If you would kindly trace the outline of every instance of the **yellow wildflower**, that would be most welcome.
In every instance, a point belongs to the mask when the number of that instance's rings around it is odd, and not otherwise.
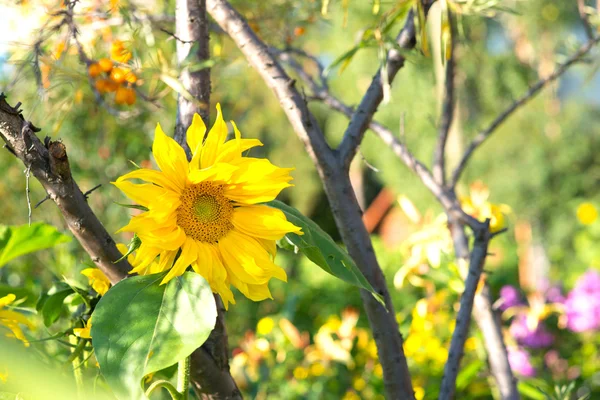
[[[416,400],[423,400],[423,399],[425,395],[425,391],[423,387],[419,386],[414,386],[414,393]]]
[[[355,392],[351,390],[348,390],[344,395],[342,399],[343,400],[361,400],[361,397]]]
[[[276,252],[276,242],[289,232],[301,234],[301,230],[286,220],[285,215],[279,210],[259,203],[271,201],[285,188],[291,186],[290,168],[278,168],[267,160],[242,156],[243,151],[263,144],[255,139],[242,139],[236,125],[232,122],[235,138],[226,142],[228,129],[217,104],[217,119],[207,136],[203,120],[196,114],[187,132],[187,142],[193,154],[189,163],[183,149],[172,138],[166,137],[159,124],[156,129],[152,153],[161,171],[141,168],[120,177],[114,184],[129,197],[150,210],[132,218],[120,231],[136,232],[142,242],[137,254],[132,273],[141,273],[159,256],[159,270],[169,272],[163,280],[163,284],[184,273],[189,266],[208,281],[213,291],[220,295],[226,307],[235,300],[229,285],[234,286],[247,297],[255,301],[272,298],[268,285],[271,278],[287,281],[286,272],[273,262]],[[129,179],[143,179],[149,184],[132,184]]]
[[[8,337],[13,337],[23,342],[26,347],[28,347],[29,343],[26,339],[20,325],[24,325],[30,329],[33,329],[33,324],[23,315],[17,312],[4,308],[16,300],[16,296],[13,294],[9,294],[0,298],[0,329],[6,328],[9,332],[5,334]]]
[[[325,368],[322,363],[318,362],[311,365],[309,371],[312,376],[317,376],[315,377],[322,376],[325,372]]]
[[[361,391],[366,387],[366,381],[362,377],[358,377],[353,380],[353,387],[355,390],[360,392]]]
[[[584,202],[578,206],[576,213],[578,219],[582,224],[586,225],[590,225],[594,223],[598,217],[598,212],[596,208],[592,203],[588,202]]]
[[[83,270],[82,269],[81,274],[87,277],[90,285],[99,295],[103,296],[109,289],[111,285],[110,281],[106,276],[100,269],[96,268],[87,268]]]
[[[480,220],[490,219],[490,231],[493,233],[500,231],[506,227],[506,221],[505,214],[512,212],[510,208],[507,204],[493,204],[488,201],[489,195],[489,188],[479,180],[470,185],[470,197],[461,197],[461,206],[466,213]]]
[[[111,58],[116,61],[120,63],[127,63],[131,59],[132,55],[130,51],[126,48],[123,42],[119,40],[112,41],[111,50]]]
[[[85,324],[83,328],[77,328],[73,329],[73,331],[74,335],[83,339],[91,339],[92,315]]]
[[[308,373],[309,373],[308,369],[302,366],[299,366],[294,369],[293,374],[296,379],[301,380],[305,379],[308,377]]]

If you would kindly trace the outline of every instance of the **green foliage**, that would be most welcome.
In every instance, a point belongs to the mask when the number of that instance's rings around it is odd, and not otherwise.
[[[350,257],[347,252],[341,249],[326,232],[318,226],[315,222],[304,216],[297,210],[279,201],[275,200],[266,204],[282,210],[286,216],[287,220],[302,228],[303,235],[299,235],[292,233],[287,234],[286,238],[304,254],[308,258],[318,266],[330,274],[344,281],[360,288],[369,291],[385,308],[385,302],[381,295],[376,292]]]
[[[168,367],[188,356],[207,339],[214,326],[217,314],[215,301],[211,289],[202,277],[194,273],[187,272],[164,285],[159,285],[165,274],[132,277],[122,281],[110,289],[98,304],[93,314],[93,322],[91,333],[94,348],[101,372],[117,396],[122,399],[136,399],[142,396],[141,380],[145,375]]]
[[[61,243],[69,242],[71,238],[59,232],[55,227],[40,222],[30,225],[12,226],[0,225],[0,268],[13,259],[23,255],[44,249],[49,248]]]
[[[41,296],[36,306],[36,310],[42,315],[44,324],[47,328],[48,327],[56,322],[60,316],[65,299],[75,291],[71,287],[64,283],[61,282],[48,292],[49,293]]]

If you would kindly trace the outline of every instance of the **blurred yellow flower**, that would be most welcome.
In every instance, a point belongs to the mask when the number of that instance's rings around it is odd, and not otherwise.
[[[6,383],[8,379],[8,370],[5,368],[3,368],[1,372],[0,370],[0,381],[3,381],[1,382]]]
[[[423,399],[425,395],[425,391],[423,387],[419,386],[414,386],[413,389],[416,400],[423,400]]]
[[[119,40],[116,40],[112,42],[110,55],[112,59],[120,63],[127,63],[131,59],[132,55],[130,51],[126,48],[123,42]]]
[[[480,181],[475,181],[470,186],[469,197],[464,196],[460,198],[461,205],[464,211],[475,218],[482,221],[486,219],[490,219],[490,230],[493,234],[507,227],[505,215],[512,212],[511,208],[505,204],[493,204],[488,201],[489,195],[489,190],[487,186]]]
[[[90,317],[86,323],[84,323],[84,327],[82,328],[77,328],[73,329],[73,331],[74,335],[83,339],[91,339],[92,315]]]
[[[376,364],[373,370],[373,373],[376,377],[381,378],[383,377],[383,369],[381,364],[379,363],[377,364]]]
[[[342,399],[343,400],[361,400],[361,397],[355,392],[351,390],[348,390],[344,395]]]
[[[250,299],[257,302],[272,297],[268,284],[272,277],[287,282],[286,270],[275,264],[276,242],[289,232],[302,234],[301,229],[290,223],[280,210],[261,204],[272,200],[285,188],[291,186],[291,168],[278,168],[268,160],[243,156],[244,151],[263,144],[255,139],[242,139],[241,134],[233,122],[234,139],[227,141],[228,128],[218,104],[216,120],[209,132],[198,114],[194,115],[192,123],[187,132],[187,142],[192,152],[192,158],[189,162],[182,147],[164,133],[159,124],[156,128],[152,152],[160,170],[141,168],[118,178],[114,184],[133,200],[149,210],[135,216],[120,231],[136,232],[142,242],[137,254],[132,272],[141,273],[158,257],[160,261],[159,270],[168,272],[161,283],[166,283],[185,272],[190,265],[194,271],[206,279],[214,292],[220,295],[226,308],[234,301],[232,285]],[[149,182],[145,184],[132,184],[131,179],[139,179]]]
[[[428,212],[423,218],[415,206],[406,196],[399,196],[398,202],[406,216],[416,225],[417,230],[408,237],[402,244],[402,250],[405,255],[405,263],[394,276],[394,286],[399,289],[403,287],[407,281],[416,286],[421,287],[431,285],[431,283],[419,277],[424,275],[429,271],[429,267],[439,268],[441,264],[443,254],[448,254],[452,252],[452,242],[449,231],[447,227],[447,219],[445,214],[441,214],[434,218],[432,213]]]
[[[325,370],[325,368],[322,363],[321,363],[318,362],[311,365],[309,371],[312,376],[317,376],[315,377],[321,376],[324,374]]]
[[[96,268],[87,268],[83,270],[82,269],[81,274],[87,277],[90,285],[98,294],[102,296],[108,291],[111,286],[111,284],[109,280],[106,276],[100,269]]]
[[[29,343],[26,339],[20,325],[24,325],[30,329],[33,329],[33,324],[23,315],[17,312],[5,308],[16,300],[16,296],[13,294],[9,294],[0,298],[0,330],[3,326],[7,330],[6,337],[13,337],[23,342],[26,347],[28,347]]]
[[[262,335],[266,335],[272,332],[273,329],[275,325],[273,318],[269,317],[265,317],[258,321],[256,332],[257,330],[257,334]]]
[[[598,216],[598,212],[596,208],[592,203],[588,202],[584,202],[578,206],[576,213],[578,219],[582,224],[587,225],[591,225],[597,220]]]
[[[299,366],[294,369],[293,374],[296,379],[301,380],[305,379],[308,377],[309,373],[308,369],[302,366]]]
[[[360,392],[361,391],[365,388],[367,384],[365,380],[361,377],[358,377],[353,380],[353,387],[355,390]]]

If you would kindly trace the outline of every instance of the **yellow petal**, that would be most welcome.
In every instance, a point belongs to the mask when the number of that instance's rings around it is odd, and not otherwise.
[[[238,169],[238,167],[230,164],[222,163],[215,163],[210,167],[202,169],[197,169],[190,172],[188,176],[188,180],[192,183],[196,184],[207,180],[216,181],[222,181],[224,182],[230,180],[232,176]]]
[[[162,130],[159,123],[157,125],[152,150],[155,159],[157,164],[163,173],[178,189],[182,190],[185,188],[186,178],[188,172],[189,166],[184,150],[176,141],[166,135]]]
[[[254,301],[261,301],[267,299],[271,299],[273,298],[267,284],[257,285],[248,284],[248,293],[247,297]]]
[[[147,207],[155,199],[170,192],[163,188],[154,184],[134,184],[125,180],[114,182],[111,183],[116,186],[128,197],[138,204]]]
[[[281,190],[292,185],[287,183],[293,179],[290,175],[291,168],[280,168],[275,166],[266,159],[260,159],[244,157],[238,161],[232,163],[240,168],[233,175],[228,185],[225,186],[224,194],[229,198],[240,203],[251,204],[266,202],[275,199]]]
[[[111,285],[110,281],[106,276],[100,269],[96,268],[87,268],[83,270],[82,269],[81,274],[87,277],[89,284],[99,295],[103,296],[109,289]]]
[[[201,148],[206,132],[206,126],[203,121],[199,114],[194,113],[192,123],[188,129],[186,135],[188,145],[193,154],[196,154]]]
[[[154,247],[164,250],[177,250],[183,245],[186,239],[186,235],[182,228],[176,225],[175,229],[169,228],[157,230],[150,232],[138,232],[138,235],[142,241]]]
[[[248,235],[265,239],[278,240],[282,238],[285,234],[290,232],[302,234],[301,229],[286,220],[284,213],[278,209],[263,205],[257,205],[251,206],[250,205],[235,208],[232,217],[231,221],[235,228]]]
[[[153,183],[162,187],[173,191],[179,194],[181,194],[182,191],[175,182],[172,182],[163,172],[155,170],[150,169],[140,168],[124,175],[118,178],[116,182],[119,182],[130,179],[140,179],[148,182]]]
[[[222,149],[215,162],[231,162],[237,160],[242,157],[242,153],[247,150],[251,148],[264,145],[257,139],[240,139],[238,140],[231,140],[225,143],[222,147]]]
[[[14,301],[15,301],[16,297],[14,294],[9,294],[1,298],[0,299],[0,309],[10,304]]]
[[[197,247],[194,240],[188,237],[183,245],[181,252],[179,257],[169,272],[162,281],[161,285],[166,283],[177,276],[181,276],[189,266],[197,260],[198,254]]]
[[[150,246],[147,242],[142,242],[142,244],[137,251],[135,258],[132,264],[133,268],[129,273],[136,273],[142,275],[144,275],[148,273],[147,269],[150,264],[155,261],[156,257],[161,253],[161,249]]]
[[[228,129],[222,115],[220,104],[216,104],[217,112],[217,116],[215,122],[208,135],[203,146],[201,157],[200,167],[203,169],[213,165],[227,137]]]
[[[218,246],[224,263],[227,267],[227,271],[243,282],[249,284],[263,284],[268,282],[271,278],[275,278],[286,281],[287,277],[285,271],[280,267],[273,263],[269,254],[258,241],[242,233],[232,230],[224,237],[219,240]]]

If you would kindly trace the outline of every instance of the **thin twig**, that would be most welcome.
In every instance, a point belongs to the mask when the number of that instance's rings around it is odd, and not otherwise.
[[[450,400],[454,398],[456,387],[456,380],[460,367],[460,362],[464,353],[464,345],[468,336],[475,295],[480,280],[483,267],[486,257],[488,245],[491,238],[489,230],[489,218],[481,229],[474,231],[475,240],[471,254],[468,273],[465,283],[465,288],[460,300],[460,306],[456,320],[456,325],[453,332],[447,361],[445,367],[440,392],[439,400]]]
[[[494,119],[491,124],[474,138],[463,155],[458,165],[455,169],[452,176],[451,187],[454,187],[457,183],[468,162],[477,148],[494,133],[495,130],[511,115],[530,100],[542,89],[547,85],[562,76],[568,69],[572,65],[582,60],[585,55],[589,53],[596,44],[600,41],[600,37],[597,37],[582,47],[567,60],[558,67],[555,72],[545,78],[541,79],[531,87],[526,93],[513,103]]]
[[[42,204],[46,201],[50,199],[50,195],[46,195],[43,199],[38,202],[34,207],[34,209],[36,209]]]
[[[386,65],[375,74],[369,87],[353,115],[347,128],[341,143],[338,149],[340,159],[344,167],[348,168],[362,140],[372,118],[384,97],[384,85],[385,81],[391,83],[399,70],[404,66],[405,58],[398,49],[393,48],[388,52]],[[412,8],[406,17],[406,21],[404,26],[396,38],[396,42],[400,48],[408,50],[413,49],[416,45],[414,17]],[[385,72],[387,76],[381,75]]]
[[[28,225],[31,226],[32,218],[32,210],[30,197],[29,180],[30,176],[31,166],[29,165],[26,170],[25,172],[26,178],[26,197],[28,209]]]
[[[590,24],[589,16],[586,10],[585,0],[577,0],[578,10],[581,19],[587,36],[588,40],[594,40],[594,35],[595,28]]]
[[[445,76],[443,100],[442,113],[439,130],[438,139],[434,152],[434,157],[432,169],[434,178],[439,185],[445,186],[446,182],[446,164],[445,155],[447,139],[454,119],[455,101],[454,73],[455,65],[455,40],[454,17],[448,7],[447,16],[450,32],[450,40],[448,44],[450,47],[450,57],[446,60],[445,71]]]
[[[83,195],[86,201],[87,201],[90,194],[94,191],[102,186],[102,184],[98,184],[91,189],[85,192]]]

